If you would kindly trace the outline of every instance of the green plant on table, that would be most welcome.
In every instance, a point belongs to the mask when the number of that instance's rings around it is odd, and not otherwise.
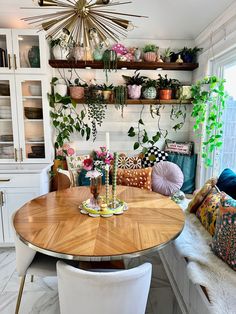
[[[156,52],[157,47],[156,46],[152,44],[150,44],[146,45],[143,49],[143,51],[144,53],[149,52]]]
[[[191,89],[192,95],[193,110],[191,115],[195,118],[194,131],[199,133],[197,134],[201,137],[203,132],[202,128],[206,130],[206,140],[202,144],[202,157],[206,166],[212,166],[212,153],[217,149],[221,148],[222,144],[223,128],[223,122],[222,115],[225,107],[225,103],[227,98],[227,94],[224,87],[225,81],[224,79],[221,79],[215,76],[210,76],[198,81],[193,85]]]

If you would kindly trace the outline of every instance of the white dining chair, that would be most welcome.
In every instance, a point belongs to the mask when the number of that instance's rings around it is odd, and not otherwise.
[[[150,285],[152,269],[152,265],[147,263],[132,269],[115,272],[98,272],[86,271],[67,265],[60,260],[57,264],[58,287],[60,308],[61,314],[96,314],[144,314],[145,312]]]
[[[22,242],[17,236],[15,232],[14,233],[15,246],[16,258],[16,269],[18,274],[20,278],[20,285],[18,293],[17,301],[16,303],[15,314],[18,314],[20,306],[25,283],[26,275],[30,275],[32,283],[34,275],[41,277],[57,276],[56,268],[56,264],[59,259],[37,252]],[[75,261],[71,261],[69,262],[75,266],[79,263]],[[15,213],[12,217],[12,227],[14,231],[13,220]]]

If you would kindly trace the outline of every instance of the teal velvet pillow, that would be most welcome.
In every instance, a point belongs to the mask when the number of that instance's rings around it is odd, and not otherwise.
[[[233,198],[236,199],[236,173],[234,173],[231,169],[227,168],[225,169],[224,169],[222,173],[221,173],[217,183],[217,187],[222,191],[223,191]]]

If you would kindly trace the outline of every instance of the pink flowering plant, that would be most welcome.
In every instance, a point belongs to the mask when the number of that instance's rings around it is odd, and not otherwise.
[[[83,169],[87,171],[86,177],[93,178],[103,175],[103,171],[105,168],[105,167],[110,165],[113,160],[113,155],[107,150],[105,146],[101,147],[100,146],[100,150],[93,151],[90,157],[90,158],[84,160],[83,163]]]
[[[60,160],[66,160],[66,156],[71,156],[75,154],[75,150],[71,147],[70,146],[69,144],[64,144],[64,145],[56,150],[56,154],[55,159]]]

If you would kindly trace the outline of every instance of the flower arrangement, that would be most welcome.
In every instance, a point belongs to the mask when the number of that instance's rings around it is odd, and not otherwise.
[[[113,160],[113,155],[107,150],[105,146],[101,147],[100,146],[100,150],[94,151],[92,153],[90,157],[90,158],[84,160],[83,163],[83,169],[87,171],[86,177],[90,178],[96,178],[103,175],[102,171],[107,167],[105,166],[109,166]]]
[[[75,154],[75,150],[71,147],[70,146],[69,144],[64,144],[64,145],[56,150],[56,154],[55,159],[60,160],[66,160],[66,156],[71,156]]]

